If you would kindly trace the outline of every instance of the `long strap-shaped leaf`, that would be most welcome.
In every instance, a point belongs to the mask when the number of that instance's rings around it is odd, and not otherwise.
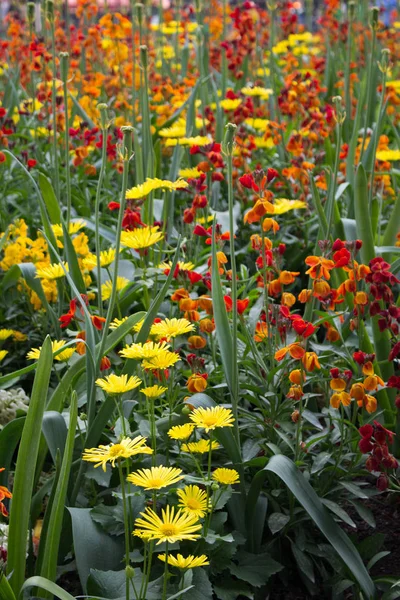
[[[71,402],[69,428],[62,464],[51,512],[49,519],[48,534],[45,541],[45,546],[41,569],[41,575],[55,582],[57,566],[58,549],[60,541],[67,490],[72,460],[77,422],[77,394],[73,391]]]
[[[25,578],[26,558],[26,548],[32,492],[37,458],[41,433],[41,424],[44,412],[52,364],[52,347],[50,338],[46,337],[40,354],[29,407],[22,435],[18,454],[10,515],[9,538],[12,542],[8,547],[7,573],[11,574],[10,581],[11,586],[16,596],[19,594]]]
[[[75,598],[56,584],[42,577],[38,576],[34,576],[25,581],[21,591],[26,592],[24,591],[34,587],[40,588],[49,592],[61,600],[75,600]]]
[[[283,455],[274,455],[266,466],[254,477],[252,485],[256,489],[260,490],[268,471],[277,475],[286,485],[304,508],[323,534],[328,540],[344,562],[351,571],[368,599],[375,598],[375,587],[366,569],[356,548],[347,536],[327,511],[315,491],[290,459]],[[258,495],[249,493],[249,498],[253,497],[255,507]]]

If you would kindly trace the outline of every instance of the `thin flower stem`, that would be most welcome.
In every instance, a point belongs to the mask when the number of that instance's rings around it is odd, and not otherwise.
[[[162,600],[166,600],[167,596],[167,592],[168,574],[168,541],[166,541],[165,554],[165,566],[164,570],[163,587],[163,591]]]
[[[129,544],[130,537],[128,513],[126,499],[125,484],[125,480],[123,472],[121,460],[118,458],[118,467],[121,487],[123,506],[124,521],[125,537],[125,560],[126,568],[129,568],[129,563],[130,543]],[[129,577],[126,571],[126,600],[129,600],[130,587],[129,582]]]
[[[52,142],[53,146],[54,174],[55,192],[58,201],[60,201],[60,187],[59,176],[58,159],[57,136],[57,125],[56,102],[56,89],[57,67],[56,62],[55,39],[55,31],[54,14],[50,20],[51,28],[52,58],[53,69],[52,86],[52,111],[53,133],[53,138]]]
[[[100,234],[99,230],[100,224],[100,203],[101,193],[106,167],[107,145],[107,128],[106,115],[107,105],[98,105],[98,109],[100,110],[102,130],[102,149],[100,173],[96,191],[95,208],[95,237],[96,259],[96,273],[98,289],[97,295],[99,316],[103,316],[102,296],[101,285],[100,242]]]
[[[70,167],[69,144],[69,123],[68,100],[68,89],[67,85],[68,75],[68,53],[60,53],[61,65],[61,75],[63,83],[64,108],[65,122],[65,129],[64,133],[65,145],[65,158],[66,192],[67,205],[66,224],[67,233],[69,229],[71,214],[71,180]]]
[[[207,484],[206,505],[206,510],[208,509],[210,493],[211,476],[212,456],[212,431],[210,431],[209,438],[209,446],[208,459],[207,476],[207,480],[208,486]],[[203,533],[204,537],[206,537],[208,530],[209,524],[209,520],[205,518]]]

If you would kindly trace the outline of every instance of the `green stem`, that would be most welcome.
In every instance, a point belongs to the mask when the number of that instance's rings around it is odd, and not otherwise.
[[[95,237],[96,259],[96,272],[98,291],[97,298],[98,296],[98,311],[100,316],[103,316],[101,283],[100,240],[100,234],[99,230],[100,224],[100,202],[102,186],[105,174],[106,167],[107,145],[107,114],[106,116],[107,105],[101,104],[97,106],[100,111],[102,130],[102,149],[100,173],[96,191],[95,208]]]
[[[55,193],[58,201],[60,201],[60,188],[59,175],[58,160],[57,137],[56,103],[56,89],[57,67],[56,62],[55,39],[55,29],[54,16],[50,19],[51,29],[52,57],[53,72],[52,85],[52,109],[53,131],[53,141],[52,139],[53,151],[54,167],[53,171],[54,175]]]
[[[64,108],[65,120],[65,129],[64,133],[65,143],[65,156],[66,188],[67,205],[66,224],[67,233],[69,231],[69,227],[71,215],[71,182],[70,167],[69,144],[69,123],[68,100],[68,90],[67,86],[68,74],[68,53],[60,53],[61,63],[61,75],[63,83]]]
[[[124,520],[125,538],[125,556],[126,572],[129,566],[130,543],[129,542],[130,538],[129,523],[127,507],[126,498],[125,485],[125,481],[122,466],[120,459],[118,459],[118,467],[121,487],[123,507]],[[129,600],[130,585],[130,579],[127,571],[126,573],[126,600]]]
[[[368,197],[368,210],[371,210],[373,193],[373,189],[375,174],[376,156],[376,152],[378,144],[379,138],[379,133],[378,129],[381,124],[383,113],[383,109],[385,94],[387,74],[385,69],[382,75],[382,91],[379,105],[378,114],[375,127],[377,128],[376,134],[373,137],[372,169]]]
[[[162,600],[166,600],[167,596],[167,592],[168,574],[168,541],[166,542],[165,553],[165,563],[164,572],[163,585],[163,589]]]
[[[365,118],[363,136],[360,157],[361,162],[364,153],[365,147],[366,137],[368,125],[368,117],[370,109],[372,102],[372,96],[373,92],[372,79],[373,71],[375,60],[376,36],[376,29],[374,26],[372,29],[372,37],[371,50],[368,70],[367,83],[367,101],[365,111]]]

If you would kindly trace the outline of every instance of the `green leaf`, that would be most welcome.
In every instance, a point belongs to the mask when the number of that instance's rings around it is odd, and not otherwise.
[[[0,600],[16,600],[14,593],[9,583],[7,578],[4,573],[5,572],[1,572],[0,575]]]
[[[259,587],[265,584],[271,576],[283,569],[283,566],[274,560],[272,558],[269,553],[253,554],[243,551],[239,551],[234,558],[238,561],[237,565],[232,563],[229,568],[230,572],[239,579],[247,582],[255,587]]]
[[[68,232],[64,223],[62,223],[63,235],[63,242],[67,261],[69,269],[69,277],[66,277],[70,284],[71,284],[70,277],[75,285],[76,289],[71,285],[71,290],[74,296],[77,295],[76,290],[81,294],[86,294],[86,287],[83,278],[82,273],[79,267],[77,255],[74,247],[72,243],[71,237]]]
[[[14,419],[7,424],[0,432],[0,450],[1,464],[5,470],[0,473],[0,482],[2,485],[6,485],[8,478],[8,473],[15,450],[21,437],[26,418],[25,416]]]
[[[63,456],[67,435],[67,428],[64,419],[60,413],[56,411],[45,411],[42,424],[42,430],[52,457],[54,465],[56,459],[57,451],[60,451],[62,457]]]
[[[60,472],[50,515],[41,568],[41,576],[54,581],[56,577],[58,550],[60,542],[66,497],[74,447],[75,437],[77,422],[77,393],[73,392],[71,400],[69,425],[68,434],[65,445],[65,449]]]
[[[190,600],[212,600],[213,596],[213,592],[212,587],[207,574],[203,568],[194,569],[192,583],[194,588],[190,595]]]
[[[373,514],[371,510],[363,504],[352,500],[350,500],[351,504],[352,504],[359,515],[370,527],[375,528],[376,526],[376,522]]]
[[[60,224],[62,221],[61,211],[53,188],[51,183],[49,179],[41,172],[39,172],[39,186],[49,215],[50,221],[54,224]]]
[[[270,530],[273,535],[277,533],[283,529],[290,520],[290,516],[286,515],[282,513],[272,513],[268,519],[268,526]]]
[[[282,455],[276,455],[271,458],[269,462],[263,470],[256,475],[262,479],[266,476],[262,473],[265,471],[271,472],[278,476],[283,481],[332,545],[357,580],[360,586],[368,598],[375,598],[375,587],[355,547],[346,535],[325,509],[315,491],[290,459]]]
[[[91,516],[93,520],[102,527],[104,531],[111,535],[116,536],[122,535],[124,532],[124,518],[122,505],[118,504],[114,506],[108,506],[101,504],[91,509]]]
[[[313,583],[315,583],[315,578],[313,564],[311,560],[304,551],[303,551],[294,543],[292,543],[291,546],[294,558],[298,566],[300,572],[304,575]]]
[[[356,528],[356,524],[354,522],[344,509],[343,509],[336,503],[330,500],[322,498],[321,501],[326,507],[343,521],[353,528]]]
[[[71,515],[74,545],[77,568],[82,587],[86,593],[88,579],[91,569],[102,571],[106,569],[117,569],[121,567],[124,554],[123,538],[116,539],[106,534],[93,520],[91,516],[91,509],[67,507]],[[116,574],[112,571],[114,578],[114,582],[116,585]],[[108,597],[118,597],[116,596],[105,596]]]
[[[61,600],[75,600],[75,598],[56,584],[42,577],[38,576],[34,576],[26,580],[21,589],[24,596],[27,596],[26,592],[31,588],[36,587],[45,590],[51,594],[55,596]],[[28,596],[29,599],[32,596]]]
[[[10,513],[9,538],[14,542],[8,547],[7,573],[11,574],[10,583],[14,593],[18,596],[25,578],[26,558],[26,543],[29,524],[30,507],[41,434],[41,424],[43,416],[52,366],[52,347],[50,338],[47,336],[42,347],[35,376],[32,393],[20,444],[17,460],[13,490],[13,496]]]
[[[114,571],[110,570],[104,571],[96,569],[91,569],[88,581],[88,592],[92,597],[95,596],[112,600],[126,600],[125,585],[126,579],[125,570]],[[160,600],[161,596],[161,586],[162,578],[149,583],[146,595],[146,600]],[[142,575],[141,569],[135,569],[135,574],[133,580],[134,585],[137,590],[141,589]],[[131,598],[134,598],[134,593],[131,585]]]
[[[375,257],[374,248],[374,241],[371,223],[370,210],[368,204],[368,183],[366,173],[363,165],[360,163],[357,168],[355,180],[354,201],[355,216],[357,231],[357,237],[362,240],[363,244],[360,252],[363,263],[368,265],[370,261]]]

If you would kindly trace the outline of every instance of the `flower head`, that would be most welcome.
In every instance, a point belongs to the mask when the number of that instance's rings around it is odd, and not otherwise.
[[[233,469],[221,468],[217,468],[212,474],[212,479],[215,481],[224,485],[231,485],[239,483],[239,475],[237,471]]]
[[[196,442],[191,442],[183,444],[182,445],[181,449],[185,452],[195,453],[202,454],[208,453],[210,449],[211,444],[211,450],[216,450],[220,448],[220,445],[214,440],[209,440],[201,439]]]
[[[113,284],[113,280],[108,280],[101,286],[102,298],[103,302],[107,300],[111,297]],[[129,279],[121,276],[117,276],[116,286],[117,292],[123,290],[129,282]]]
[[[146,358],[150,359],[156,356],[161,351],[165,350],[169,350],[170,345],[165,342],[158,343],[150,341],[144,344],[136,343],[130,345],[125,347],[121,352],[120,350],[120,355],[126,358],[140,360]]]
[[[64,267],[58,263],[54,263],[44,267],[36,269],[36,277],[41,279],[52,280],[61,278],[65,276],[64,268],[68,272],[68,265],[65,263],[63,263]]]
[[[196,425],[188,423],[183,425],[178,425],[171,427],[168,431],[168,435],[171,439],[180,440],[185,440],[189,438],[193,432]]]
[[[100,267],[106,267],[110,266],[113,261],[115,260],[116,252],[115,248],[110,248],[100,252]],[[84,258],[82,262],[84,267],[88,270],[93,270],[97,265],[97,258],[95,254],[89,254]]]
[[[156,337],[160,338],[164,338],[168,340],[183,334],[193,331],[194,327],[193,323],[184,318],[178,319],[174,318],[170,319],[166,319],[157,323],[153,324],[150,331],[150,334]]]
[[[121,234],[121,244],[129,248],[137,250],[147,248],[157,243],[164,237],[163,233],[158,231],[160,227],[156,226],[153,227],[148,226],[144,227],[136,228],[129,231],[123,231]]]
[[[196,485],[189,485],[182,489],[177,489],[177,495],[179,499],[178,507],[182,509],[185,512],[196,516],[200,518],[204,517],[210,507],[209,505],[207,508],[207,493]]]
[[[141,384],[141,380],[136,376],[132,376],[128,378],[128,375],[126,374],[118,376],[114,374],[112,374],[102,379],[97,379],[96,384],[100,387],[106,392],[111,395],[116,394],[121,394],[129,391],[136,388]]]
[[[190,414],[190,418],[194,423],[196,427],[205,429],[206,432],[221,427],[233,427],[234,418],[231,410],[220,406],[209,408],[205,408],[201,407],[196,409]]]
[[[127,480],[135,485],[148,490],[155,489],[160,489],[176,483],[183,479],[182,470],[177,468],[160,466],[158,467],[153,467],[149,469],[142,469],[128,475]]]
[[[149,386],[141,389],[140,392],[144,394],[148,399],[154,399],[159,397],[164,394],[167,390],[168,388],[163,386],[155,385],[151,386]]]
[[[188,187],[188,183],[182,179],[178,179],[177,181],[173,182],[166,180],[156,179],[158,178],[150,179],[149,178],[142,184],[140,184],[126,191],[126,199],[139,199],[144,197],[148,195],[153,191],[157,189],[162,189],[175,190],[184,188]]]
[[[146,437],[138,436],[133,439],[124,436],[117,444],[101,445],[97,448],[85,449],[82,458],[85,461],[96,463],[94,467],[102,466],[103,471],[106,471],[106,463],[109,461],[114,468],[116,461],[121,458],[128,458],[137,454],[151,454],[154,452],[150,447],[146,446]]]
[[[162,515],[160,518],[150,507],[141,513],[141,517],[136,519],[135,524],[136,529],[133,534],[143,538],[148,541],[153,540],[158,540],[157,545],[164,542],[173,543],[185,540],[189,540],[193,541],[199,538],[200,534],[197,533],[202,527],[195,515],[191,515],[179,510],[175,513],[175,508],[167,505],[165,509],[162,509]]]
[[[184,556],[178,553],[176,557],[168,553],[167,563],[170,565],[178,568],[184,570],[208,565],[209,563],[208,559],[206,555],[201,555],[197,557],[190,555],[183,557]],[[166,554],[159,554],[157,558],[165,562],[166,558]]]
[[[69,360],[69,359],[75,351],[75,348],[68,347],[63,351],[58,353],[54,358],[56,360],[61,362]],[[33,360],[38,360],[42,349],[42,347],[34,348],[30,350],[27,354],[27,358]],[[52,343],[52,350],[53,354],[65,346],[67,342],[60,340],[53,340]]]
[[[151,370],[163,370],[167,369],[175,364],[180,358],[178,354],[174,352],[170,352],[169,350],[160,350],[157,355],[152,357],[148,359],[144,359],[141,364],[145,368]]]

